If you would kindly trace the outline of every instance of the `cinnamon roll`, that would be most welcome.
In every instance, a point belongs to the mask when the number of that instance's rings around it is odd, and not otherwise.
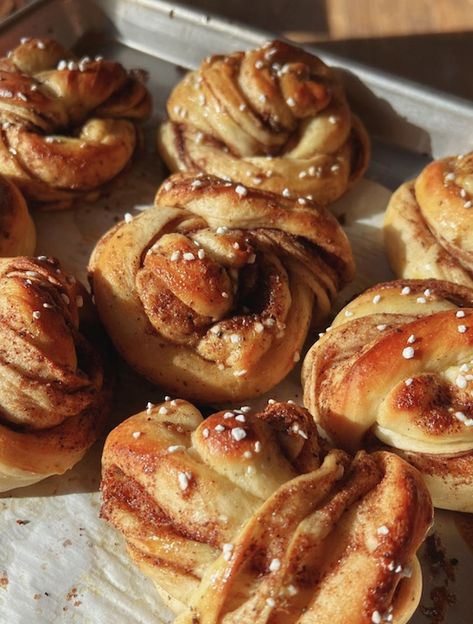
[[[341,447],[349,450],[382,445],[400,454],[421,471],[431,492],[434,504],[442,508],[473,512],[473,290],[444,281],[428,280],[400,280],[375,286],[347,305],[336,318],[331,329],[309,350],[303,365],[304,402],[317,421]]]
[[[63,473],[79,461],[101,432],[110,402],[110,383],[105,373],[101,356],[91,342],[96,336],[87,292],[72,276],[63,272],[55,260],[43,256],[38,259],[19,257],[10,259],[0,259],[0,491],[32,484],[51,475]]]
[[[255,50],[208,57],[198,70],[188,73],[172,92],[167,103],[168,120],[163,123],[158,134],[158,148],[170,171],[203,172],[289,196],[311,198],[324,205],[337,199],[364,173],[368,163],[370,150],[368,136],[360,120],[351,113],[343,88],[332,70],[313,55],[282,41],[272,41]]]
[[[118,63],[84,57],[79,59],[54,39],[26,39],[5,57],[0,59],[0,172],[16,183],[28,198],[47,208],[68,208],[76,199],[91,200],[97,198],[104,186],[112,181],[128,165],[137,145],[137,122],[149,117],[151,106],[150,96],[138,72],[128,72]]]
[[[387,622],[406,623],[419,603],[422,575],[415,555],[432,520],[431,499],[418,472],[398,456],[388,453],[358,453],[353,460],[337,449],[326,453],[309,413],[295,404],[273,403],[256,415],[248,407],[214,414],[205,420],[194,406],[179,399],[149,408],[118,426],[108,437],[103,454],[102,515],[124,535],[131,559],[151,578],[177,614],[176,624],[203,624],[273,622],[333,624]]]
[[[472,288],[473,282],[473,151],[468,154],[440,159],[429,164],[420,174],[416,180],[405,183],[394,193],[389,203],[385,217],[385,244],[391,265],[397,277],[410,278],[441,279],[450,281]]]
[[[154,206],[133,219],[130,215],[98,241],[90,262],[90,278],[100,316],[117,349],[134,369],[167,390],[201,402],[240,400],[259,395],[277,384],[296,364],[313,316],[316,321],[327,315],[338,289],[353,276],[354,264],[349,242],[335,218],[324,209],[314,206],[309,207],[271,193],[250,189],[215,178],[180,174],[167,181],[158,192]]]
[[[7,179],[0,175],[0,256],[7,257],[11,256],[30,255],[34,253],[36,242],[36,229],[23,196],[16,186]]]

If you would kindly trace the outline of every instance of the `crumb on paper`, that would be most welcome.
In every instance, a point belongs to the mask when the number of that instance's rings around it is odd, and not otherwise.
[[[432,577],[436,577],[442,573],[449,580],[453,582],[455,581],[455,573],[450,562],[447,557],[446,552],[439,535],[436,532],[426,538],[426,556]]]
[[[2,571],[1,573],[0,571],[0,588],[6,589],[7,588],[9,583],[9,579],[6,571]]]
[[[78,597],[77,589],[76,587],[72,587],[70,591],[68,592],[66,596],[66,600],[69,601]]]
[[[429,596],[431,603],[427,605],[423,604],[420,605],[420,612],[429,620],[430,624],[444,624],[448,608],[456,602],[456,597],[452,590],[451,584],[455,582],[455,573],[452,562],[447,558],[445,549],[439,536],[435,533],[426,537],[425,546],[425,561],[429,567],[431,577],[439,583],[431,589]]]
[[[73,606],[78,607],[82,604],[82,600],[78,600],[79,595],[76,587],[72,587],[70,591],[66,594],[66,599],[68,602],[72,602]],[[63,610],[66,611],[68,607],[63,607]]]
[[[21,525],[21,526],[29,524],[31,522],[30,520],[22,519],[17,519],[16,522],[16,524]]]

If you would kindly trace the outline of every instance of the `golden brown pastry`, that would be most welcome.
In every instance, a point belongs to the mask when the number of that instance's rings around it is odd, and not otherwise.
[[[167,104],[168,119],[158,131],[158,149],[171,171],[186,171],[203,172],[292,197],[309,197],[322,204],[332,202],[343,194],[365,171],[369,158],[369,140],[362,124],[351,112],[342,87],[332,70],[315,56],[281,41],[272,41],[255,50],[208,57],[197,70],[189,73],[172,91]]]
[[[353,275],[354,265],[349,243],[338,223],[325,209],[305,206],[277,195],[232,184],[217,178],[179,174],[167,181],[158,192],[154,206],[133,219],[130,214],[99,241],[92,255],[89,267],[92,287],[100,316],[116,347],[133,368],[167,390],[201,402],[241,400],[263,393],[278,383],[294,367],[307,334],[312,315],[317,320],[327,315],[337,291]]]
[[[86,291],[72,276],[63,272],[55,260],[43,256],[38,259],[19,257],[10,259],[0,259],[0,492],[31,484],[54,474],[62,474],[79,461],[101,432],[109,408],[110,384],[104,374],[104,367],[101,356],[91,342],[94,330]]]
[[[317,421],[342,448],[353,450],[365,445],[382,444],[406,458],[421,471],[431,492],[434,504],[438,507],[473,512],[473,322],[473,290],[444,281],[428,280],[400,280],[375,286],[347,305],[336,318],[331,329],[309,350],[303,365],[304,402]]]
[[[263,412],[254,414],[245,406],[238,410],[219,412],[204,420],[197,409],[183,400],[172,400],[131,417],[108,435],[103,455],[103,516],[124,535],[132,559],[152,580],[178,616],[175,624],[243,624],[287,622],[302,624],[365,624],[408,621],[420,599],[421,573],[415,554],[432,520],[431,500],[418,472],[398,456],[381,452],[369,455],[361,451],[353,460],[340,450],[325,453],[309,412],[292,403],[270,403]]]
[[[150,96],[143,84],[139,73],[128,72],[118,63],[84,57],[79,59],[53,39],[27,39],[0,61],[0,173],[15,181],[28,198],[48,208],[68,208],[77,199],[96,199],[104,186],[110,182],[128,165],[137,145],[137,122],[149,117],[151,106]]]
[[[397,277],[410,278],[443,279],[473,288],[473,151],[468,154],[437,160],[428,165],[415,180],[404,184],[392,195],[385,217],[385,243],[391,265]]]
[[[0,175],[0,256],[7,257],[33,254],[36,246],[36,229],[23,196],[16,186],[6,178]]]
[[[16,10],[20,9],[24,4],[24,0],[0,0],[0,19],[8,16]]]

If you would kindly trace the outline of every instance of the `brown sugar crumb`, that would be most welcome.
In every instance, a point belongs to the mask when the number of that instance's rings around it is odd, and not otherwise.
[[[33,599],[36,600],[40,600],[42,597],[42,595],[38,593],[36,593],[35,595],[34,593]]]
[[[82,600],[78,600],[78,591],[76,587],[72,587],[71,589],[66,596],[66,600],[70,602],[72,602],[73,606],[78,607],[82,604]],[[64,610],[67,610],[67,607],[64,607]]]
[[[455,582],[455,572],[451,563],[447,557],[445,549],[438,534],[434,533],[426,538],[426,552],[427,560],[432,577],[436,577],[442,572],[448,581]]]
[[[423,606],[422,604],[420,608],[423,615],[427,618],[429,618],[431,624],[443,624],[445,621],[446,611],[449,606],[453,605],[456,601],[455,595],[444,586],[438,586],[433,588],[429,595],[432,602],[432,606]]]
[[[431,601],[430,605],[421,605],[420,610],[423,615],[428,618],[431,624],[443,624],[445,620],[447,609],[456,602],[456,597],[450,590],[450,583],[455,582],[455,575],[454,568],[451,561],[447,558],[445,550],[438,535],[435,533],[427,537],[425,544],[426,548],[425,553],[430,572],[432,578],[439,580],[440,584],[435,586],[431,591],[429,596]]]
[[[0,587],[6,589],[9,583],[9,581],[8,576],[6,571],[4,571],[0,573]]]
[[[69,601],[70,601],[73,599],[77,599],[78,595],[77,588],[73,586],[66,596],[66,600]]]

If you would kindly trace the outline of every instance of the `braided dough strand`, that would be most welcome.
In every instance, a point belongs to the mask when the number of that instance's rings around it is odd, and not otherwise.
[[[352,462],[341,450],[327,453],[307,412],[294,404],[274,403],[257,415],[245,408],[217,413],[204,420],[191,404],[176,399],[152,408],[127,420],[110,434],[103,453],[103,516],[125,536],[131,557],[152,579],[175,611],[180,613],[176,621],[181,624],[280,623],[305,624],[311,622],[369,624],[376,611],[384,616],[393,613],[396,622],[407,622],[419,600],[421,583],[415,553],[431,521],[432,510],[429,496],[419,474],[398,456],[386,453],[358,454]]]
[[[97,438],[102,429],[110,401],[110,381],[105,372],[101,356],[90,341],[95,334],[88,318],[90,314],[86,291],[73,277],[63,273],[56,261],[46,258],[35,260],[21,257],[0,260],[0,491],[36,482],[52,474],[61,474],[74,465]],[[86,308],[81,310],[85,300]]]
[[[78,58],[52,39],[29,39],[10,52],[8,57],[0,59],[0,172],[18,184],[27,197],[49,208],[68,208],[76,198],[95,199],[102,187],[123,171],[130,160],[137,144],[137,121],[148,118],[151,108],[150,96],[138,73],[128,73],[120,64],[99,59]]]
[[[413,459],[413,463],[421,468],[427,479],[436,505],[444,507],[471,511],[473,440],[473,421],[470,371],[473,359],[473,290],[450,283],[433,280],[400,280],[376,286],[357,298],[342,310],[329,331],[308,352],[303,367],[304,401],[316,419],[343,448],[355,449],[370,442],[372,436],[391,448]]]
[[[441,279],[450,281],[473,288],[473,239],[471,234],[473,227],[473,152],[456,157],[450,157],[432,162],[421,173],[415,181],[405,183],[393,195],[388,206],[385,218],[385,240],[389,259],[394,271],[399,277],[419,279]]]
[[[281,41],[273,41],[259,49],[222,56],[213,56],[205,60],[197,71],[191,72],[175,87],[168,101],[167,110],[169,120],[161,126],[158,136],[158,148],[171,171],[198,171],[238,181],[248,186],[255,186],[278,193],[290,191],[295,196],[312,196],[317,202],[325,204],[335,200],[365,172],[369,158],[369,139],[360,121],[351,114],[343,89],[332,70],[316,57]]]

